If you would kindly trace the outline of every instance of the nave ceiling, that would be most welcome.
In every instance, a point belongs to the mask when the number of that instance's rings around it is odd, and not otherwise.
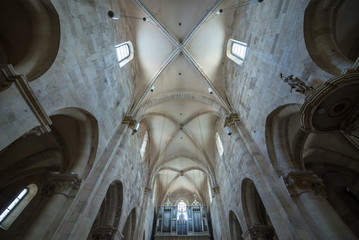
[[[133,35],[132,42],[134,46],[135,62],[138,70],[136,76],[134,99],[129,115],[135,116],[136,120],[144,124],[149,133],[149,141],[148,152],[150,172],[154,181],[150,180],[150,184],[156,183],[161,189],[156,199],[158,204],[164,203],[168,192],[196,192],[208,204],[208,193],[204,192],[202,188],[207,185],[207,177],[213,173],[213,166],[215,154],[215,124],[219,121],[223,126],[223,120],[231,111],[231,107],[226,95],[226,88],[224,79],[227,43],[230,37],[232,23],[239,5],[247,5],[249,1],[240,2],[228,0],[184,1],[159,0],[153,1],[146,0],[142,1],[125,0],[119,13],[124,17],[119,21],[126,21],[130,28]],[[226,10],[221,14],[215,14],[220,8]],[[213,94],[209,93],[208,88],[213,88]],[[151,92],[150,87],[155,85],[155,90]],[[144,16],[148,21],[143,21]]]

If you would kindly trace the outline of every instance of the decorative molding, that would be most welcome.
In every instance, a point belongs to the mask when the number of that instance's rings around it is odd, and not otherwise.
[[[235,125],[235,122],[239,122],[240,121],[239,114],[237,113],[231,113],[230,115],[226,117],[224,124],[224,127],[229,126],[227,127],[232,127],[230,126]]]
[[[220,189],[219,186],[215,186],[213,187],[212,188],[213,196],[218,195],[220,193]]]
[[[122,239],[121,235],[119,235],[117,229],[112,226],[100,226],[95,228],[91,231],[91,235],[93,239],[100,240],[106,240],[113,239],[114,235],[118,235],[119,239]]]
[[[65,196],[68,198],[72,198],[76,196],[77,191],[80,187],[82,181],[78,174],[68,173],[64,174],[51,174],[48,179],[48,183],[42,188],[41,193],[42,196],[50,196],[56,194],[60,194]]]
[[[242,237],[245,239],[250,235],[250,239],[254,240],[261,239],[272,240],[275,235],[275,232],[273,227],[266,225],[254,224],[256,225],[249,226],[247,231],[243,233]]]
[[[303,193],[306,192],[313,192],[314,194],[318,194],[323,196],[324,197],[326,196],[325,187],[324,183],[323,185],[323,180],[316,175],[314,174],[310,171],[298,171],[300,170],[296,171],[289,172],[287,176],[283,178],[285,184],[291,196],[298,196]]]
[[[152,189],[150,188],[145,187],[144,192],[145,196],[147,196],[152,199]]]
[[[135,125],[136,125],[137,121],[132,118],[132,116],[125,116],[122,122],[122,124],[127,124],[129,128],[134,129]]]
[[[4,90],[4,89],[9,87],[13,82],[24,99],[34,115],[40,124],[39,128],[41,128],[41,132],[45,133],[47,132],[51,132],[50,125],[52,125],[52,121],[46,113],[30,87],[26,78],[23,74],[19,74],[15,71],[14,67],[10,64],[6,65],[0,65],[0,91]]]

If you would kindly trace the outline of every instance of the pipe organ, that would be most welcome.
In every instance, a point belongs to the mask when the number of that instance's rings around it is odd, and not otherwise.
[[[165,205],[160,206],[158,210],[156,225],[155,239],[169,240],[176,239],[186,239],[190,240],[205,239],[210,239],[209,228],[208,226],[207,215],[205,207],[200,205],[196,200],[188,207],[182,200],[177,206],[172,205],[168,198]]]

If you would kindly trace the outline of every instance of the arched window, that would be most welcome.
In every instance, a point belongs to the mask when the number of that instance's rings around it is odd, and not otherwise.
[[[182,199],[178,204],[177,220],[179,220],[180,216],[183,215],[184,219],[187,220],[186,204]]]
[[[218,151],[218,152],[221,158],[223,156],[224,150],[222,143],[222,142],[218,133],[217,131],[216,134],[216,143]]]
[[[228,42],[227,47],[227,51],[226,53],[228,58],[229,58],[235,62],[240,65],[242,65],[246,56],[247,50],[247,44],[233,39],[230,39]]]
[[[10,227],[11,223],[12,224],[25,208],[36,194],[37,192],[37,186],[34,184],[30,184],[18,194],[12,202],[1,212],[0,217],[0,227],[6,230]]]
[[[116,45],[116,53],[118,61],[120,67],[122,67],[126,64],[133,59],[134,54],[133,53],[133,46],[131,42],[129,41],[118,45]]]
[[[148,132],[146,131],[141,147],[140,152],[142,158],[143,160],[144,156],[146,149],[148,138]]]

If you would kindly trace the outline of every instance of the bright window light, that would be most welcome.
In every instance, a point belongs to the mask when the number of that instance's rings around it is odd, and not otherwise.
[[[148,132],[146,132],[141,146],[140,153],[143,160],[144,156],[146,149],[148,138]]]
[[[0,217],[0,224],[9,214],[23,198],[28,192],[28,188],[25,188],[8,206],[1,214]]]
[[[219,155],[222,157],[223,153],[224,153],[224,149],[222,143],[222,142],[218,133],[217,131],[216,134],[216,143]]]
[[[178,204],[178,209],[177,220],[181,217],[179,216],[183,214],[185,220],[187,220],[186,204],[182,199]]]
[[[227,48],[226,53],[227,57],[234,61],[235,62],[239,65],[242,66],[246,57],[248,48],[247,44],[233,39],[229,39],[227,44]]]
[[[116,46],[116,53],[118,62],[120,67],[122,67],[127,63],[132,60],[134,54],[133,53],[133,47],[131,42],[129,41],[124,43],[123,43]]]
[[[248,46],[244,43],[236,41],[234,41],[233,40],[232,45],[231,53],[235,56],[242,60],[246,59],[245,58],[247,47]]]
[[[126,42],[125,44],[118,45],[116,46],[116,50],[118,61],[119,62],[123,61],[124,60],[130,56],[130,51],[129,46]]]

